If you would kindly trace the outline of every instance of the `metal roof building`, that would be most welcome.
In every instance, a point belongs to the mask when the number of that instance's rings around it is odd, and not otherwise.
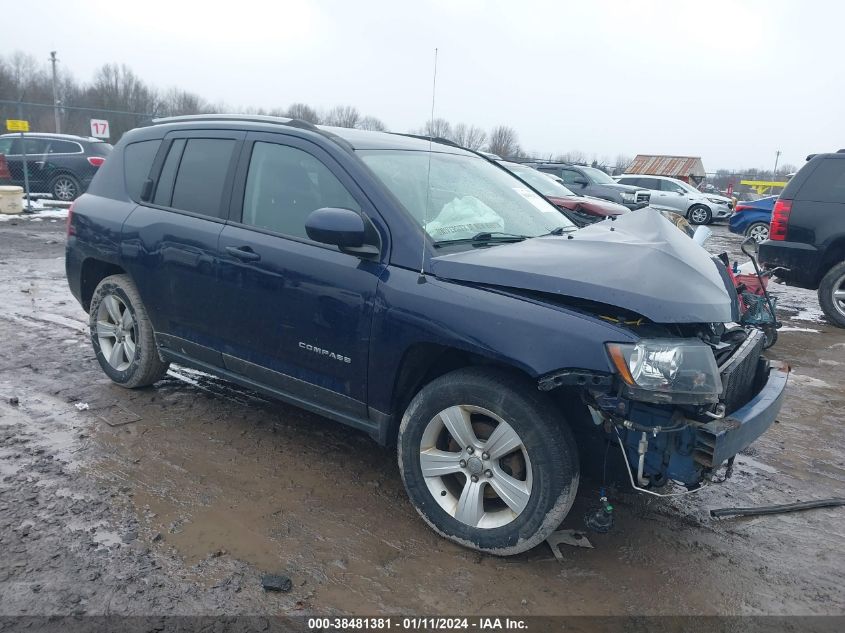
[[[701,157],[656,155],[637,155],[624,172],[630,174],[656,175],[672,177],[695,184],[701,182],[706,176]]]

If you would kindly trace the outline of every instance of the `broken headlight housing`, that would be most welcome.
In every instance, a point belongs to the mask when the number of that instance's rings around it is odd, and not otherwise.
[[[649,402],[687,404],[717,403],[723,386],[712,349],[705,343],[697,339],[675,338],[657,339],[642,339],[635,344],[608,343],[607,348],[614,365],[624,382],[627,393],[631,399]]]

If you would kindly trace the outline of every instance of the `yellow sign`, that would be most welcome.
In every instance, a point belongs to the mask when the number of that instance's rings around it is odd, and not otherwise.
[[[25,120],[6,120],[6,124],[7,130],[14,132],[29,132],[29,122]]]

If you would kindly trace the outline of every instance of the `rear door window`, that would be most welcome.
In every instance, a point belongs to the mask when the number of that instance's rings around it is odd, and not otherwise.
[[[814,171],[810,174],[798,193],[797,199],[817,202],[840,203],[845,203],[845,159],[835,158],[829,158],[822,161]]]
[[[222,195],[226,175],[229,169],[236,141],[232,139],[191,138],[187,140],[178,168],[170,206],[174,208],[200,214],[218,217],[223,217]]]
[[[24,138],[24,147],[27,155],[37,155],[46,154],[48,149],[48,142],[46,139],[30,138]]]
[[[74,142],[59,140],[49,140],[47,148],[47,152],[51,154],[70,154],[83,153],[80,145]]]
[[[127,145],[124,151],[124,168],[127,192],[132,200],[139,201],[143,184],[149,176],[152,165],[161,143],[160,138],[155,140],[143,141]]]
[[[8,155],[12,154],[12,147],[14,140],[13,138],[7,138],[0,138],[0,154]]]
[[[314,210],[325,207],[344,208],[360,212],[360,207],[350,193],[325,164],[307,152],[293,147],[274,143],[256,142],[253,147],[247,177],[242,216],[242,223],[294,237],[307,239],[305,220]]]

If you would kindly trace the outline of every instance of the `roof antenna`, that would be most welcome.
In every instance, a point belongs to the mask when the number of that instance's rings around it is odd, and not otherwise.
[[[430,191],[430,180],[431,162],[433,139],[433,133],[435,105],[438,47],[434,50],[434,66],[432,90],[431,116],[428,126],[429,146],[427,175],[426,192],[422,231],[421,265],[417,283],[421,284],[426,282],[424,269],[426,238],[426,231]]]

